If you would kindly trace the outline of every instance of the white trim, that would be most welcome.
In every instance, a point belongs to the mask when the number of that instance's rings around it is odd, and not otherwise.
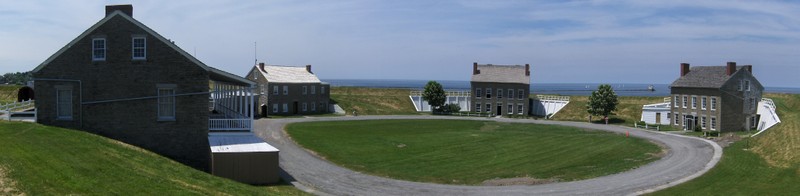
[[[91,49],[92,61],[105,61],[108,55],[108,43],[106,39],[104,38],[94,38],[92,39],[91,40]],[[102,50],[103,56],[102,58],[98,58],[95,53],[95,51],[101,49],[99,48],[95,48],[95,42],[97,41],[101,41],[103,42],[103,46]]]
[[[717,106],[718,98],[716,97],[711,97],[711,105],[710,109],[711,111],[715,111],[717,110]]]
[[[176,92],[176,84],[157,84],[157,93],[158,97],[156,103],[157,101],[157,121],[176,121],[176,100],[175,96]],[[172,107],[171,114],[162,115],[161,106],[171,104]],[[171,91],[171,94],[161,94],[162,90],[166,90]]]
[[[70,86],[57,86],[55,87],[56,91],[56,120],[73,120],[74,107],[74,103],[72,97],[73,92],[73,88]],[[69,96],[69,115],[67,116],[61,116],[60,114],[60,110],[63,109],[68,109],[66,108],[61,108],[60,105],[61,105],[60,101],[61,95],[60,97],[59,91],[68,91]]]
[[[708,104],[708,97],[704,96],[702,96],[701,99],[701,109],[703,110],[707,110],[708,106],[707,108]]]
[[[273,113],[278,113],[279,109],[279,104],[275,103],[273,103],[272,112]]]
[[[697,96],[691,96],[691,108],[693,109],[697,109]]]
[[[516,97],[515,93],[513,92],[516,90],[512,89],[507,89],[508,95],[507,99],[512,100]]]
[[[147,54],[147,46],[146,42],[147,42],[146,36],[140,35],[135,35],[137,36],[132,36],[131,41],[131,56],[132,60],[146,60]],[[135,43],[137,39],[142,39],[143,41],[143,46],[141,47],[136,47],[136,45]],[[138,57],[136,56],[136,52],[137,48],[142,50],[142,55],[144,56]]]
[[[508,109],[510,111],[507,111],[507,114],[514,114],[515,108],[514,109],[514,104],[512,103],[506,104],[509,106]]]

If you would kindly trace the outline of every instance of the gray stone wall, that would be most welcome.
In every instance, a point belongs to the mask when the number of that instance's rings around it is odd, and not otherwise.
[[[503,83],[473,82],[471,82],[471,105],[471,112],[487,112],[486,104],[491,104],[491,114],[497,114],[498,105],[501,105],[500,111],[500,115],[509,115],[508,106],[510,103],[513,109],[512,113],[515,115],[527,115],[530,113],[529,108],[529,85],[525,84]],[[522,105],[523,112],[522,114],[518,113],[518,109],[519,105]],[[487,97],[486,89],[491,89],[491,97]],[[509,90],[513,90],[513,97],[509,99]],[[519,95],[520,89],[523,93],[523,98],[519,100]],[[476,104],[481,104],[480,111],[477,111]],[[502,89],[501,96],[498,95],[498,89]],[[477,94],[477,89],[481,89],[481,93]]]
[[[208,94],[181,96],[176,97],[176,119],[172,121],[158,121],[157,116],[157,88],[157,84],[174,84],[176,94],[209,92],[209,79],[208,72],[142,29],[121,17],[117,16],[79,40],[42,69],[33,74],[35,78],[80,80],[80,83],[43,80],[36,80],[38,122],[43,124],[73,128],[88,131],[147,149],[198,169],[207,170],[210,152],[207,139],[208,127]],[[56,120],[55,101],[55,85],[71,85],[73,89],[73,120]],[[91,41],[93,37],[106,37],[106,61],[92,61]],[[146,37],[146,60],[132,60],[132,39],[134,35]]]

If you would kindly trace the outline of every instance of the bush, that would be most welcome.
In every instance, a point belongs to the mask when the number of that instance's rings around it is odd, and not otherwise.
[[[446,114],[460,112],[461,108],[458,104],[446,104],[436,109],[434,109],[434,112],[437,113],[444,113]]]

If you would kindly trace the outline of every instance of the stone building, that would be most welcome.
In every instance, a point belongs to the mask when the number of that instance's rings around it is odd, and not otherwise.
[[[761,84],[752,74],[752,65],[737,66],[735,62],[728,62],[726,66],[700,66],[692,67],[687,63],[680,64],[680,77],[671,84],[671,125],[681,127],[685,130],[694,130],[698,128],[703,131],[718,131],[725,132],[755,129],[759,121],[756,113],[764,88]]]
[[[529,111],[529,98],[528,98],[530,86],[530,64],[520,65],[495,65],[489,64],[481,65],[477,63],[473,63],[473,70],[471,80],[471,95],[472,112],[485,112],[500,116],[501,115],[528,115]]]
[[[329,108],[330,92],[330,85],[320,81],[311,69],[311,64],[304,67],[268,65],[264,63],[259,63],[251,69],[246,78],[258,84],[257,90],[258,98],[258,112],[261,116],[276,115],[293,115],[331,113]]]
[[[223,137],[233,131],[240,137],[252,131],[252,106],[255,101],[252,93],[255,83],[238,76],[210,67],[187,53],[172,42],[133,18],[133,9],[131,5],[106,6],[106,16],[63,47],[33,70],[36,93],[37,121],[42,124],[83,130],[141,147],[203,171],[210,171],[211,147],[209,140],[210,136]]]

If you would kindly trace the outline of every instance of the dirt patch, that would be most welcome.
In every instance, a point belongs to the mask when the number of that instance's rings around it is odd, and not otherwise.
[[[532,185],[545,184],[558,182],[561,180],[557,179],[539,179],[528,177],[517,177],[515,178],[505,178],[501,179],[499,178],[487,180],[482,182],[481,185],[486,186],[501,186],[522,185]]]
[[[9,169],[8,169],[4,166],[0,165],[0,195],[26,195],[20,191],[16,188],[16,182],[13,180],[7,177],[8,172],[9,174]]]
[[[722,136],[714,138],[711,140],[715,142],[723,148],[724,148],[737,141],[743,140],[742,139],[742,137],[733,133],[728,133],[726,134],[722,134]]]

